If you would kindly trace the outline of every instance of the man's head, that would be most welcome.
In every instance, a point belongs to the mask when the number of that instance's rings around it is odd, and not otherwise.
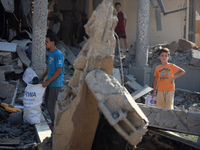
[[[53,7],[54,12],[57,12],[58,10],[58,5],[56,4],[54,4]]]
[[[158,54],[160,59],[162,63],[164,63],[168,62],[168,60],[170,57],[170,50],[167,48],[163,48],[161,49],[160,49]]]
[[[120,12],[121,10],[121,3],[117,2],[115,4],[115,8],[117,12]]]
[[[46,41],[45,45],[46,43],[46,48],[47,48],[51,50],[53,48],[54,48],[58,41],[57,35],[55,33],[51,32],[52,33],[48,33],[46,36]]]

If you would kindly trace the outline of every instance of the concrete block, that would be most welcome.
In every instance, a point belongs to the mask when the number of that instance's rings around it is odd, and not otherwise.
[[[0,70],[2,70],[6,73],[5,74],[13,72],[15,72],[15,70],[13,66],[14,65],[7,65],[5,66],[0,66]]]
[[[143,86],[146,85],[150,85],[151,77],[151,68],[146,67],[142,67],[132,66],[134,67],[130,67],[129,70],[129,74],[135,75],[134,76],[137,80],[138,83]]]
[[[12,40],[11,43],[16,43],[17,45],[17,50],[18,48],[24,50],[25,50],[25,46],[26,48],[27,44],[32,43],[32,41],[28,39],[24,39],[22,40]]]
[[[23,69],[23,65],[20,59],[18,57],[17,61],[17,65],[13,68],[15,69],[15,73],[18,74],[22,73],[24,70]]]
[[[140,109],[127,90],[123,87],[121,85],[113,76],[108,76],[104,71],[97,69],[96,69],[87,74],[85,79],[87,83],[89,88],[97,100],[99,105],[100,110],[101,110],[108,121],[117,131],[118,133],[133,145],[137,145],[141,140],[143,135],[146,133],[147,129],[148,120],[141,110]]]
[[[136,91],[143,88],[142,86],[135,81],[131,82],[126,82],[125,84],[131,89],[135,91]]]
[[[154,89],[150,87],[146,85],[146,86],[143,87],[143,88],[136,91],[131,94],[131,96],[132,96],[134,100],[136,100],[141,97],[145,95],[146,94],[147,94],[153,90]]]
[[[120,71],[118,68],[113,68],[112,74],[113,76],[114,77],[118,80],[121,85],[122,83]]]
[[[16,52],[16,50],[17,44],[15,43],[1,42],[0,43],[0,51],[11,52]]]
[[[7,65],[11,64],[12,60],[12,57],[10,52],[0,52],[0,64],[5,65]]]
[[[179,44],[176,42],[174,41],[170,44],[168,44],[163,47],[165,47],[169,49],[171,50],[169,51],[176,51],[178,48]]]
[[[1,70],[0,71],[0,82],[3,81],[5,81],[5,71]]]
[[[128,76],[127,74],[124,78],[124,81],[127,82],[129,81],[132,82],[136,80],[136,78],[134,78],[134,75],[130,74]]]
[[[191,52],[191,57],[190,64],[192,64],[192,65],[200,67],[200,51],[192,49]]]
[[[12,98],[15,90],[15,86],[10,84],[9,83],[5,81],[1,81],[0,84],[0,97],[4,99],[7,98]]]
[[[148,117],[149,121],[149,126],[167,130],[189,134],[196,135],[200,136],[200,113],[194,112],[185,111],[177,110],[165,109],[149,106],[142,104],[138,104],[141,109],[146,116]]]
[[[19,57],[23,64],[27,67],[29,67],[31,62],[30,60],[26,55],[25,50],[18,47],[17,48],[17,53]]]
[[[179,39],[178,43],[179,45],[177,49],[180,51],[184,51],[190,49],[198,49],[198,48],[195,43],[192,42],[185,39]]]

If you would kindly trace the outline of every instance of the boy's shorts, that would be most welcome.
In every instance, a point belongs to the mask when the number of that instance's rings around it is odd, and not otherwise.
[[[127,38],[125,30],[120,30],[122,31],[115,30],[116,34],[118,35],[119,39],[121,38],[126,39]]]
[[[157,100],[156,107],[160,108],[173,109],[174,109],[174,91],[165,91],[167,92],[158,91],[157,94]]]

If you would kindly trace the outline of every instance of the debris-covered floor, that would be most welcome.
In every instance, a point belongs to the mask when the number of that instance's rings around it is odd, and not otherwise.
[[[31,58],[31,41],[25,41],[25,45],[21,44],[16,47],[16,52],[12,52],[3,50],[0,50],[0,98],[1,102],[10,104],[19,78],[20,82],[15,101],[15,105],[23,106],[23,100],[24,90],[26,86],[25,82],[21,79],[26,68],[30,66]],[[24,149],[28,148],[35,149],[38,147],[37,142],[34,126],[23,122],[22,113],[11,114],[5,111],[3,107],[0,107],[0,135],[0,139],[18,139],[20,143],[14,147],[19,147]],[[195,44],[188,41],[183,40],[179,40],[179,43],[174,42],[170,44],[161,44],[154,46],[149,46],[149,58],[148,62],[149,66],[153,68],[155,65],[159,64],[159,60],[157,54],[160,46],[167,47],[171,49],[171,55],[170,62],[174,63],[179,66],[187,66],[200,67],[200,50]],[[134,47],[128,51],[121,49],[122,54],[123,66],[124,84],[133,97],[136,96],[135,100],[139,103],[145,103],[145,99],[147,94],[149,94],[153,89],[149,86],[143,86],[138,83],[136,78],[131,74],[129,74],[129,68],[134,66]],[[177,88],[175,94],[174,105],[175,103],[175,109],[180,110],[195,112],[200,112],[200,93],[197,91],[193,91]],[[73,75],[74,71],[73,64],[82,47],[84,43],[84,41],[80,47],[81,48],[77,48],[66,46],[63,42],[59,42],[57,46],[63,53],[65,58],[65,78],[64,85],[67,85],[69,81]],[[121,74],[122,70],[121,70],[119,54],[116,49],[114,64],[113,76],[118,79],[120,83],[122,83]],[[144,93],[138,97],[134,93],[144,88],[148,89],[146,93]],[[48,124],[52,124],[49,118],[46,110],[42,106],[43,113],[48,123]],[[151,136],[150,132],[144,137],[143,142],[149,145],[147,141]],[[6,42],[2,40],[1,42]]]

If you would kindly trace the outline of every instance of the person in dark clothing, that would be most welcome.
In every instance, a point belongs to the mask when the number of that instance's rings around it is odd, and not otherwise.
[[[79,14],[78,11],[76,4],[77,3],[76,0],[71,0],[72,6],[72,13],[71,22],[71,26],[69,34],[70,44],[72,46],[77,46],[78,38],[78,29],[80,22],[81,24],[81,19]]]
[[[82,42],[84,39],[84,35],[87,39],[88,37],[88,36],[85,31],[84,25],[88,22],[87,15],[85,12],[82,12],[81,15],[81,21],[79,33],[78,43]]]

